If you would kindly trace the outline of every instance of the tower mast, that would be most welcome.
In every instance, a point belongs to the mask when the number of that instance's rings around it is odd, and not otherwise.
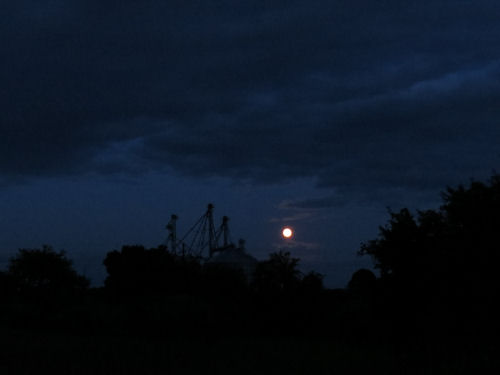
[[[178,218],[178,216],[172,213],[171,218],[171,219],[167,225],[166,228],[168,230],[169,234],[167,240],[167,247],[169,243],[171,246],[171,251],[176,254],[177,239],[176,226],[176,222]]]

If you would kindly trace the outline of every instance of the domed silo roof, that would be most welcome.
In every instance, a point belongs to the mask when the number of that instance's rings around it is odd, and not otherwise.
[[[225,267],[233,269],[241,269],[244,273],[247,279],[247,280],[251,280],[255,271],[257,264],[257,259],[247,253],[244,249],[240,247],[229,246],[214,253],[212,257],[208,259],[206,263],[209,264],[219,265]]]

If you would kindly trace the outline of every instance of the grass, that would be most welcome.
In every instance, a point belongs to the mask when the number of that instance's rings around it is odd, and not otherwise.
[[[0,374],[5,375],[18,375],[43,373],[76,375],[91,374],[95,375],[108,374],[243,374],[288,374],[372,374],[467,374],[487,371],[493,368],[500,368],[496,349],[468,352],[466,348],[450,347],[448,342],[436,342],[417,346],[409,350],[394,343],[355,342],[342,342],[334,339],[294,337],[285,338],[273,337],[174,337],[159,339],[132,337],[122,337],[58,334],[12,330],[2,337],[0,343]]]
[[[217,338],[205,337],[179,337],[153,340],[144,338],[94,336],[79,336],[69,335],[12,331],[6,336],[2,336],[0,362],[0,371],[3,375],[44,373],[61,374],[184,374],[340,374],[379,370],[386,374],[394,373],[395,364],[392,355],[387,347],[350,346],[342,345],[331,340],[304,338],[236,337]]]
[[[70,375],[131,374],[222,374],[294,375],[299,374],[350,374],[419,375],[483,373],[500,368],[499,343],[490,344],[483,340],[487,337],[495,338],[500,330],[492,330],[486,322],[467,321],[464,328],[462,323],[444,325],[439,322],[429,325],[426,319],[398,324],[392,320],[368,319],[328,310],[321,315],[309,314],[292,315],[293,309],[266,310],[270,320],[248,313],[243,320],[238,318],[246,308],[232,310],[225,303],[222,310],[194,300],[169,301],[167,305],[154,309],[155,304],[139,303],[128,306],[95,303],[56,310],[36,310],[32,304],[13,304],[0,306],[0,375],[16,375],[45,373]]]

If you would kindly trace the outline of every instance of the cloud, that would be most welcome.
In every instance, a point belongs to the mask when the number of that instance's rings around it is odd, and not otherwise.
[[[302,262],[307,263],[321,263],[324,259],[321,253],[321,244],[315,242],[311,242],[301,241],[292,240],[285,245],[277,243],[273,244],[272,248],[273,248],[275,252],[282,251],[289,251],[293,257],[298,257]]]
[[[18,181],[24,178],[87,173],[120,174],[166,171],[198,177],[220,176],[257,183],[278,183],[304,177],[314,178],[322,188],[334,189],[337,195],[297,204],[311,207],[341,204],[344,197],[392,189],[426,191],[441,188],[462,178],[486,175],[498,164],[500,77],[500,27],[495,17],[500,7],[495,1],[464,2],[453,1],[404,3],[393,1],[381,3],[314,1],[305,5],[300,1],[244,2],[220,2],[218,6],[199,2],[125,1],[115,5],[95,1],[47,2],[20,1],[5,6],[5,20],[0,27],[2,37],[0,107],[0,175],[3,181]]]
[[[288,216],[284,216],[279,218],[275,217],[270,219],[270,222],[273,223],[277,222],[282,223],[289,223],[298,221],[302,221],[309,220],[315,217],[316,216],[314,212],[293,212]]]
[[[298,211],[323,209],[327,208],[336,207],[345,203],[343,197],[339,195],[331,195],[318,198],[314,198],[303,200],[285,201],[280,204],[280,209],[285,210],[293,210]]]

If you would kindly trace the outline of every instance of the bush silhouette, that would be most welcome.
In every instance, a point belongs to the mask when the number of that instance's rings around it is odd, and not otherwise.
[[[374,273],[367,269],[361,269],[355,272],[354,272],[348,284],[348,288],[353,291],[358,292],[368,292],[372,290],[375,286],[376,281],[376,277]]]

